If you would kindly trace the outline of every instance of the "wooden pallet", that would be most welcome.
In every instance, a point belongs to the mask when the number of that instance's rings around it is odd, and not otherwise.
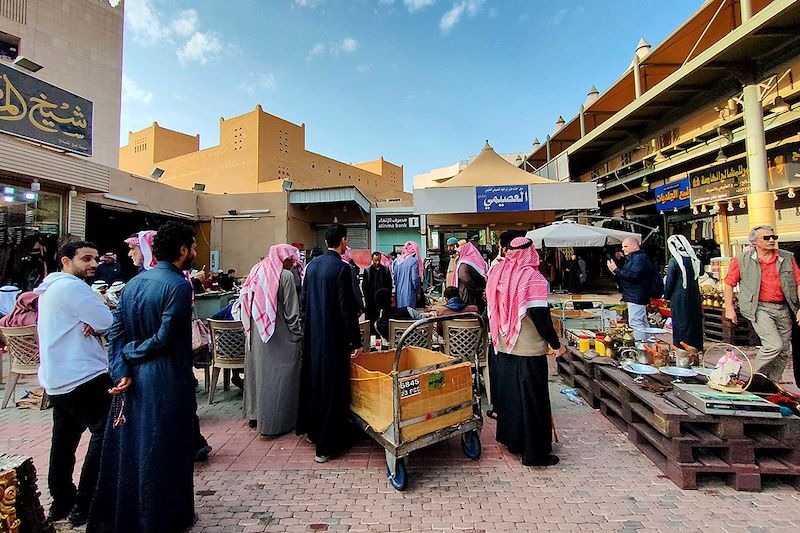
[[[737,318],[738,324],[734,324],[724,316],[724,309],[703,306],[703,327],[704,337],[709,340],[715,342],[724,342],[740,346],[753,346],[760,343],[758,338],[754,331],[751,323],[745,318],[738,313]]]
[[[630,375],[619,369],[600,365],[594,367],[596,379],[596,397],[599,401],[601,412],[621,431],[677,485],[683,489],[697,489],[698,477],[721,476],[737,490],[760,490],[763,476],[784,476],[800,490],[800,419],[796,417],[777,419],[707,415],[698,411],[670,392],[660,396],[637,387]]]
[[[565,339],[560,340],[567,348],[565,354],[557,359],[557,369],[565,384],[576,389],[592,408],[597,409],[601,406],[596,393],[597,385],[595,382],[595,372],[594,368],[596,365],[611,364],[613,360],[605,357],[597,357],[593,359],[585,359],[575,347],[567,345]]]

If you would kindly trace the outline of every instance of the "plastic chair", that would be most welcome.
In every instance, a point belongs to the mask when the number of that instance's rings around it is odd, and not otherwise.
[[[216,320],[208,319],[209,328],[211,336],[210,345],[212,361],[211,366],[213,368],[208,403],[212,405],[220,371],[223,370],[223,390],[229,390],[230,372],[234,370],[243,370],[245,366],[245,350],[246,338],[241,321]]]
[[[15,387],[21,375],[37,375],[40,364],[40,359],[38,342],[37,327],[31,326],[11,328],[11,327],[0,328],[0,333],[4,336],[10,358],[10,370],[1,408],[5,408],[12,397],[16,400],[15,395]],[[46,392],[42,402],[43,407],[47,403]]]
[[[421,327],[415,328],[409,337],[405,342],[404,346],[412,346],[424,348],[431,350],[433,346],[433,337],[435,324],[431,323]],[[394,350],[400,338],[406,330],[416,322],[413,320],[401,320],[389,319],[388,331],[390,347]]]
[[[359,326],[361,337],[363,352],[368,353],[371,351],[370,334],[370,325],[368,320],[364,320],[359,322]]]
[[[465,357],[472,359],[477,351],[478,357],[479,371],[482,377],[489,402],[491,403],[491,394],[488,370],[488,345],[482,345],[482,328],[479,319],[454,319],[443,322],[444,353],[456,357]]]

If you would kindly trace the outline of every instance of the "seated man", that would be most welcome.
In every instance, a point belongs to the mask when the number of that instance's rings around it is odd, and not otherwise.
[[[430,315],[419,313],[416,309],[409,307],[398,308],[394,306],[394,301],[390,289],[382,288],[376,291],[374,296],[376,305],[379,311],[379,315],[375,322],[375,328],[384,339],[389,339],[389,320],[417,320]]]
[[[445,290],[443,295],[447,301],[444,305],[434,307],[433,310],[437,316],[445,316],[470,312],[480,314],[478,307],[474,305],[467,305],[462,299],[459,294],[459,289],[453,286],[449,286]]]

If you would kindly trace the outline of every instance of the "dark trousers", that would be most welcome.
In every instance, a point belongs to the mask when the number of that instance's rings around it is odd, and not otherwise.
[[[49,490],[53,499],[53,506],[62,509],[70,509],[74,505],[83,510],[88,510],[97,480],[104,432],[109,412],[111,397],[107,390],[113,386],[110,375],[103,374],[81,385],[69,393],[50,396],[53,408],[53,423],[48,481]],[[73,472],[76,460],[75,454],[82,435],[87,428],[91,432],[91,436],[81,472],[77,490],[73,482]]]

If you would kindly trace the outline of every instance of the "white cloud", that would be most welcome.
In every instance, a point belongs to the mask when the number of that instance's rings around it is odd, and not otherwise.
[[[324,4],[324,0],[293,0],[293,4],[299,7],[304,8],[309,8],[313,9],[322,4]]]
[[[359,46],[359,44],[357,40],[351,37],[346,37],[335,49],[342,53],[351,53],[357,50]]]
[[[363,63],[356,66],[356,71],[362,74],[366,73],[372,70],[374,68],[373,67],[372,63]]]
[[[198,12],[194,9],[187,9],[179,12],[173,17],[168,19],[160,14],[155,8],[152,0],[126,0],[125,5],[126,25],[136,41],[145,46],[152,46],[173,47],[181,64],[193,63],[204,64],[227,48],[218,35],[212,32],[200,31],[201,24]]]
[[[360,43],[355,38],[347,37],[338,42],[316,43],[309,52],[306,58],[309,62],[318,57],[326,54],[332,56],[337,56],[343,54],[352,54],[360,47]]]
[[[566,8],[562,8],[555,14],[553,18],[553,22],[554,24],[558,24],[566,17],[569,12],[570,11]]]
[[[179,61],[183,64],[194,62],[201,64],[205,64],[211,59],[219,54],[223,49],[223,45],[217,36],[213,33],[195,32],[185,45],[177,50],[177,54]]]
[[[193,9],[187,9],[187,10],[180,12],[177,18],[172,21],[172,28],[177,34],[183,37],[189,37],[197,31],[199,23],[197,11]]]
[[[169,37],[169,28],[164,26],[161,22],[160,17],[153,6],[151,0],[128,0],[125,4],[125,18],[134,38],[142,44],[149,45],[154,45]]]
[[[415,12],[422,9],[430,6],[434,4],[436,0],[403,0],[405,5],[409,12]]]
[[[144,89],[134,80],[123,74],[122,85],[122,98],[124,103],[128,103],[135,102],[147,105],[151,103],[153,97],[153,93]]]
[[[464,15],[471,17],[474,17],[479,11],[485,0],[462,0],[462,1],[455,3],[451,9],[442,16],[439,26],[443,33],[447,33],[452,30],[453,27],[458,24]]]
[[[252,96],[261,91],[274,91],[277,87],[275,75],[271,73],[262,73],[257,75],[254,73],[250,73],[249,80],[238,85],[239,90]]]
[[[394,4],[394,0],[378,0],[378,4],[383,6],[392,5]]]

